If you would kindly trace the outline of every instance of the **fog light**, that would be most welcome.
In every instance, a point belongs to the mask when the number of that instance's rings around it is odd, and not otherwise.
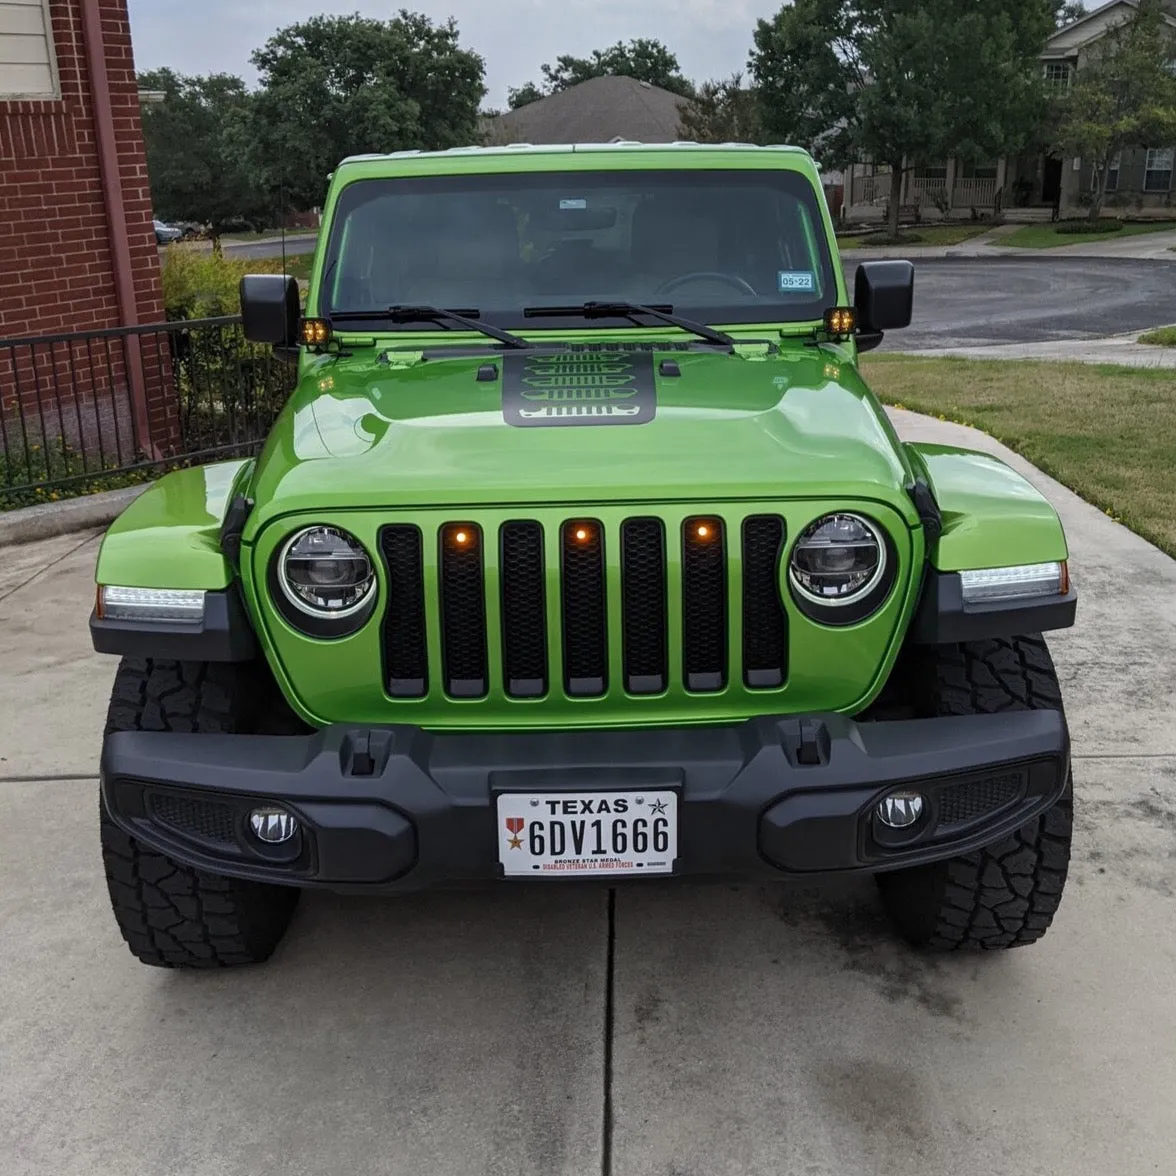
[[[273,807],[255,808],[250,814],[250,826],[253,833],[259,840],[269,844],[280,844],[291,840],[299,831],[299,823],[295,817],[284,809]]]
[[[876,813],[880,822],[889,828],[898,829],[909,828],[919,821],[923,814],[925,805],[923,796],[915,791],[906,790],[893,792],[884,798],[877,806]]]

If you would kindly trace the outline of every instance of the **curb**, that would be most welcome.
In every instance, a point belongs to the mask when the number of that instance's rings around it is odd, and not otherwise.
[[[153,484],[149,482],[140,485],[18,509],[0,514],[0,547],[30,542],[79,531],[109,526],[135,498]]]

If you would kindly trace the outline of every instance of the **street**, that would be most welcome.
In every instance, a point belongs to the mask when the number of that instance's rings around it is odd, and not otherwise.
[[[923,957],[893,940],[868,881],[825,887],[631,886],[615,891],[557,885],[377,900],[308,894],[287,939],[267,966],[217,974],[168,973],[141,967],[124,948],[109,911],[98,851],[95,770],[113,661],[91,653],[87,629],[97,535],[77,534],[6,550],[0,585],[0,959],[1,1151],[5,1176],[166,1173],[170,1176],[406,1176],[427,1173],[566,1176],[957,1176],[1132,1176],[1169,1171],[1176,1130],[1176,1010],[1171,997],[1176,964],[1176,732],[1169,709],[1176,655],[1176,563],[975,431],[898,412],[904,436],[989,448],[1032,477],[1061,512],[1080,599],[1077,628],[1052,636],[1074,738],[1078,825],[1069,889],[1054,928],[1039,946],[995,956]]]

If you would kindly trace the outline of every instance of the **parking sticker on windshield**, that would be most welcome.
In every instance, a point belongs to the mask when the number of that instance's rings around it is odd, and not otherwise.
[[[504,417],[509,424],[519,426],[634,425],[651,421],[657,412],[652,352],[603,349],[533,355],[514,351],[503,357],[502,401]]]
[[[587,199],[561,199],[559,203],[560,210],[585,210],[587,207]]]
[[[813,293],[816,289],[816,275],[811,271],[779,271],[778,276],[778,291],[785,293]]]

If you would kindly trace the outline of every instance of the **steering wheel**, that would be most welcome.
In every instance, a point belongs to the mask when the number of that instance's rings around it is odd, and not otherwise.
[[[655,291],[655,295],[668,294],[680,286],[693,281],[706,280],[713,280],[726,284],[754,297],[758,297],[758,292],[744,279],[735,275],[714,271],[699,271],[685,274],[662,283]]]

